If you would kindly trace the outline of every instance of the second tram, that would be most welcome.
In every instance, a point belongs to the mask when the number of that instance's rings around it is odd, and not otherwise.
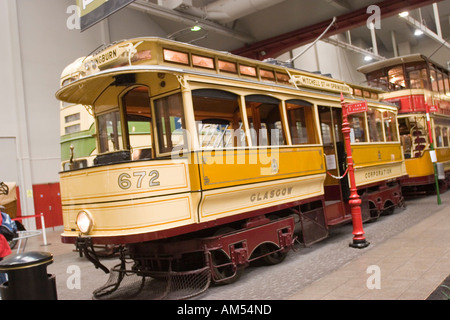
[[[437,174],[440,189],[446,190],[450,182],[450,92],[449,73],[448,69],[441,66],[420,54],[407,55],[377,62],[362,67],[358,70],[366,75],[369,86],[380,88],[386,92],[379,96],[383,100],[397,105],[399,109],[398,123],[408,176],[402,183],[406,192],[411,193],[435,192],[435,174]],[[437,164],[437,172],[435,172],[433,161]],[[428,111],[429,121],[426,119]]]

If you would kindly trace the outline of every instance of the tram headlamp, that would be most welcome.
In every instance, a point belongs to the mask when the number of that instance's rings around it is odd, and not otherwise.
[[[92,217],[90,213],[86,211],[80,211],[77,216],[76,223],[81,233],[88,234],[92,229],[93,225],[93,221]]]

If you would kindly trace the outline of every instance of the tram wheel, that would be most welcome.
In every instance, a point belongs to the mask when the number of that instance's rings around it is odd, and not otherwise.
[[[281,251],[274,252],[272,251],[276,251],[278,249],[276,246],[272,245],[266,243],[261,246],[261,253],[262,255],[267,254],[269,255],[263,256],[263,260],[266,264],[270,265],[274,265],[283,262],[286,257],[288,253],[288,251]],[[268,254],[270,252],[274,253]]]
[[[383,215],[390,215],[394,213],[395,209],[393,202],[392,202],[388,200],[388,201],[385,202],[383,211]]]
[[[229,284],[233,283],[239,279],[243,272],[244,267],[234,266],[230,258],[222,249],[211,251],[211,256],[213,264],[213,280],[216,285],[222,285]],[[235,231],[235,229],[230,227],[224,227],[217,230],[214,234],[216,236],[226,234]]]
[[[216,285],[222,285],[229,284],[233,283],[238,280],[244,271],[244,267],[234,266],[231,263],[231,259],[227,256],[223,250],[216,250],[211,252],[212,260],[214,265],[213,268],[213,280]],[[219,266],[223,264],[225,266]]]

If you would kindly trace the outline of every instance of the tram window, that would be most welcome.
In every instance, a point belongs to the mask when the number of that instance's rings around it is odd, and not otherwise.
[[[114,111],[102,114],[98,116],[98,123],[99,139],[100,153],[110,152],[124,149],[123,148],[122,134],[120,116],[118,110],[114,110]]]
[[[405,88],[405,81],[403,71],[403,66],[392,67],[388,72],[389,82],[390,87],[395,90],[399,90],[400,89]]]
[[[236,63],[220,60],[218,62],[220,72],[221,71],[233,73],[237,73],[237,68]]]
[[[292,144],[312,144],[317,143],[315,130],[314,125],[315,121],[314,121],[312,104],[305,101],[297,100],[286,100],[286,106],[289,130],[292,138]]]
[[[211,89],[199,89],[192,92],[194,115],[197,126],[199,138],[199,143],[202,148],[220,148],[246,146],[246,136],[244,130],[238,101],[239,97],[232,93],[226,91]]]
[[[418,70],[413,70],[408,72],[409,81],[409,85],[411,89],[428,89],[427,72],[425,68]]]
[[[183,109],[182,102],[182,98],[180,93],[177,93],[154,100],[155,111],[156,127],[158,135],[158,145],[160,154],[169,153],[175,150],[173,148],[186,148],[186,142],[184,128],[185,130]]]
[[[349,115],[348,116],[348,121],[350,125],[351,131],[351,142],[367,142],[366,136],[365,123],[365,113],[357,113]]]
[[[388,111],[384,111],[383,114],[384,129],[385,131],[386,141],[398,141],[397,126],[396,116],[395,113]]]
[[[382,117],[382,113],[378,110],[369,108],[367,112],[367,117],[369,130],[369,134],[370,142],[377,142],[384,141],[383,132]]]
[[[262,80],[266,80],[275,82],[275,76],[273,71],[269,70],[260,69],[260,75]]]
[[[442,130],[443,145],[444,147],[448,147],[449,146],[448,135],[448,129],[447,127],[443,127]]]
[[[445,93],[444,86],[444,79],[443,74],[439,71],[437,71],[437,75],[439,90],[442,92],[440,93]]]
[[[449,76],[444,74],[444,84],[447,97],[448,96],[450,96],[450,89]]]
[[[440,126],[436,126],[435,129],[436,146],[437,147],[442,147],[443,145],[443,139],[442,135],[441,128]]]
[[[281,145],[285,145],[284,135],[282,125],[279,105],[280,101],[270,96],[258,95],[251,95],[246,97],[246,105],[249,125],[250,127],[253,144],[259,146]]]
[[[128,149],[132,152],[131,156],[133,160],[152,158],[152,154],[151,150],[152,146],[151,129],[151,115],[150,100],[147,87],[141,86],[131,90],[123,96],[123,106],[127,123],[126,127],[128,131]]]
[[[380,88],[384,90],[388,90],[390,89],[388,85],[388,78],[383,68],[383,70],[378,70],[368,74],[367,77],[369,86],[376,87]]]
[[[436,71],[434,68],[430,68],[430,73],[431,85],[432,91],[437,92],[439,92],[439,87],[438,80],[437,76]]]

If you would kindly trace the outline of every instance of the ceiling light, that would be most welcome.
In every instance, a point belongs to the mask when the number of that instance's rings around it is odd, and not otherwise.
[[[400,17],[405,17],[409,15],[409,12],[408,11],[405,11],[400,13],[399,14]]]
[[[194,32],[196,32],[202,30],[202,27],[198,25],[194,25],[190,30]]]
[[[367,55],[364,57],[365,62],[366,61],[372,61],[373,58],[371,56]]]
[[[423,35],[423,31],[419,29],[416,29],[414,33],[415,36],[418,36]]]

